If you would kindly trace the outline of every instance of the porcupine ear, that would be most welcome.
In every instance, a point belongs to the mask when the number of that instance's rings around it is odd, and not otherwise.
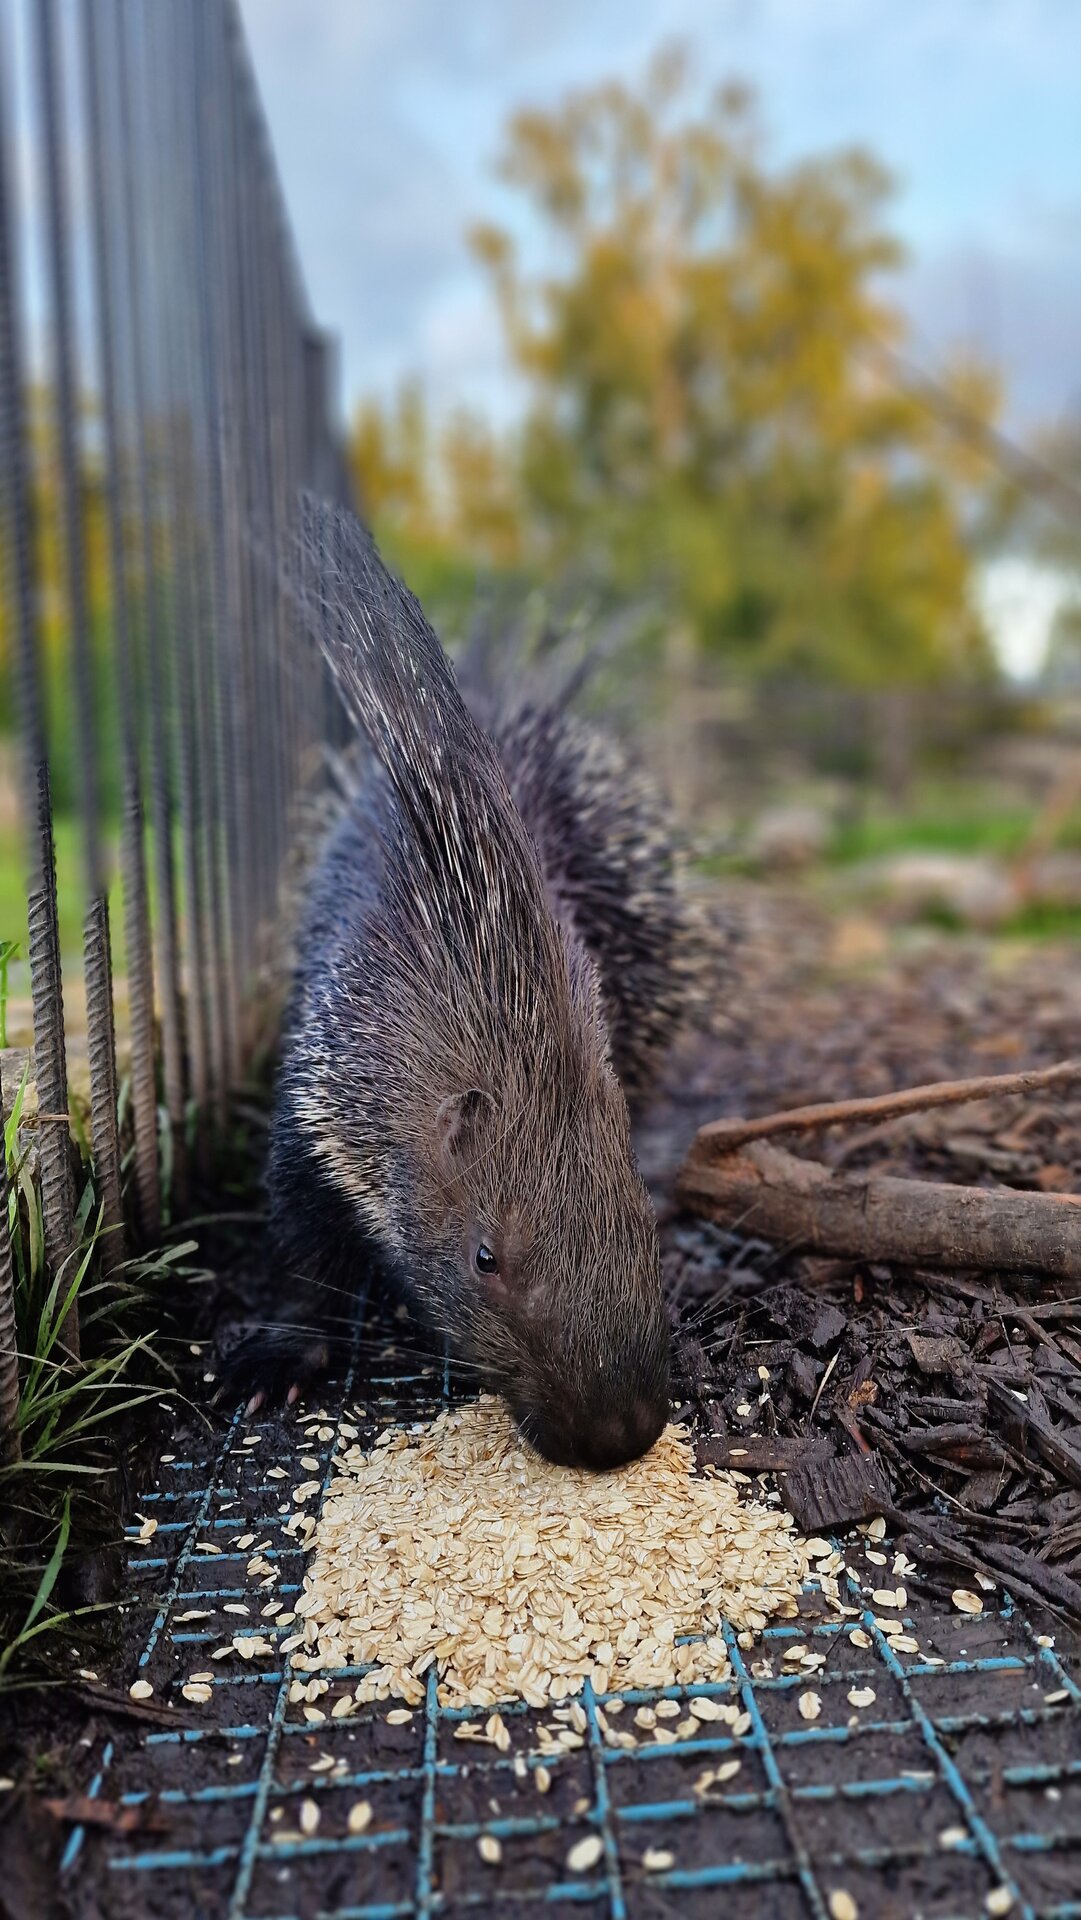
[[[437,1123],[440,1149],[446,1161],[459,1165],[473,1162],[483,1150],[492,1109],[491,1098],[480,1089],[473,1088],[443,1100],[437,1111]]]

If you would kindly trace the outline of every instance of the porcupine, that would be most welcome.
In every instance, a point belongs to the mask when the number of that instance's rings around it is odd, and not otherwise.
[[[627,1098],[642,1099],[679,1015],[679,907],[661,815],[616,749],[555,704],[517,703],[483,730],[464,703],[449,661],[414,597],[389,574],[361,523],[321,506],[309,510],[323,583],[316,626],[346,706],[369,750],[317,869],[302,927],[272,1119],[269,1179],[272,1235],[287,1284],[280,1318],[242,1342],[229,1371],[254,1397],[295,1395],[319,1355],[311,1318],[356,1289],[369,1264],[387,1274],[424,1321],[507,1400],[524,1435],[552,1461],[604,1469],[646,1452],[668,1418],[669,1356],[655,1219],[633,1156]]]

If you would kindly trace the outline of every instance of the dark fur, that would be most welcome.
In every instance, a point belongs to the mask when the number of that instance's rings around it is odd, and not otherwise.
[[[302,933],[272,1127],[270,1182],[273,1231],[291,1293],[282,1320],[318,1326],[319,1287],[354,1292],[366,1264],[388,1272],[428,1323],[507,1398],[526,1435],[554,1460],[608,1466],[645,1450],[667,1418],[668,1347],[654,1219],[631,1150],[627,1105],[610,1056],[643,1087],[674,1016],[663,991],[672,925],[661,925],[650,948],[647,900],[664,896],[657,853],[641,846],[639,802],[619,802],[618,761],[561,715],[519,711],[494,741],[466,710],[447,659],[414,598],[387,573],[362,527],[316,508],[304,604],[371,754],[316,874]],[[655,1021],[625,974],[630,958],[646,950],[659,1001]],[[487,1278],[475,1267],[478,1242],[495,1251],[500,1272]]]

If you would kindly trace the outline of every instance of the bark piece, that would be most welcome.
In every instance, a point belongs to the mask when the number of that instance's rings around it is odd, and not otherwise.
[[[781,1487],[783,1502],[802,1532],[816,1534],[871,1519],[891,1510],[891,1495],[884,1470],[876,1454],[857,1453],[840,1457],[817,1457],[809,1452],[782,1474]]]
[[[836,1172],[760,1141],[718,1158],[711,1147],[700,1150],[701,1133],[680,1173],[677,1191],[683,1203],[715,1220],[785,1246],[874,1261],[962,1269],[1001,1269],[1039,1272],[1074,1281],[1081,1280],[1081,1196],[966,1187],[889,1176]]]

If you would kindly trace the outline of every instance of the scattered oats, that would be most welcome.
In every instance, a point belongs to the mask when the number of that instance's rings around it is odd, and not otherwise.
[[[949,1850],[964,1846],[968,1837],[965,1827],[960,1826],[951,1826],[939,1832],[938,1843],[941,1848]]]
[[[666,1871],[675,1865],[675,1856],[671,1851],[661,1848],[648,1848],[642,1855],[642,1867],[649,1872],[655,1872]]]
[[[220,1556],[223,1550],[215,1544],[207,1541],[197,1541],[195,1544],[195,1551],[216,1556]]]
[[[988,1914],[995,1916],[1004,1916],[1010,1913],[1014,1904],[1014,1896],[1008,1886],[1000,1885],[989,1892],[986,1898],[985,1905]]]
[[[326,1723],[326,1716],[323,1711],[309,1704],[305,1704],[302,1709],[302,1716],[309,1723],[314,1725]]]
[[[798,1710],[802,1718],[808,1721],[818,1720],[821,1710],[821,1699],[819,1695],[811,1690],[800,1695],[798,1702]]]
[[[818,1561],[826,1559],[832,1556],[834,1550],[831,1542],[818,1536],[808,1539],[804,1544],[805,1551],[809,1559]]]
[[[1043,1698],[1046,1705],[1052,1705],[1061,1703],[1069,1699],[1070,1695],[1068,1689],[1062,1688],[1044,1694]]]
[[[423,1703],[422,1673],[436,1665],[441,1706],[493,1711],[501,1701],[520,1699],[538,1710],[570,1702],[588,1678],[599,1696],[634,1689],[680,1688],[684,1699],[661,1703],[658,1719],[707,1719],[691,1701],[694,1685],[730,1680],[729,1654],[718,1629],[726,1618],[750,1646],[772,1616],[793,1619],[813,1551],[796,1532],[790,1517],[755,1500],[732,1473],[695,1474],[691,1441],[671,1425],[647,1456],[610,1475],[584,1477],[568,1503],[566,1474],[530,1451],[501,1403],[488,1396],[471,1406],[446,1410],[428,1426],[386,1429],[373,1449],[351,1444],[339,1463],[318,1526],[310,1522],[314,1547],[296,1612],[306,1631],[300,1643],[312,1664],[363,1666],[357,1701],[404,1700],[412,1708]],[[580,1745],[585,1723],[569,1714],[541,1751]]]
[[[334,1436],[332,1426],[321,1425],[315,1429],[315,1438],[322,1442],[326,1442],[332,1440]]]
[[[634,1717],[634,1723],[645,1730],[649,1730],[655,1728],[657,1721],[657,1715],[655,1710],[645,1705],[636,1710]]]
[[[210,1685],[204,1682],[191,1680],[180,1688],[183,1698],[195,1704],[207,1704],[212,1697],[212,1689]]]
[[[751,1714],[745,1711],[738,1714],[736,1718],[731,1724],[733,1733],[736,1738],[743,1738],[751,1729]]]
[[[144,1679],[138,1679],[129,1688],[129,1696],[136,1700],[142,1700],[151,1697],[154,1691],[153,1685]]]
[[[1053,1649],[1055,1642],[1053,1636],[1045,1635],[1036,1636],[1036,1644],[1042,1648],[1047,1649]]]
[[[341,1719],[349,1716],[354,1712],[356,1703],[350,1694],[344,1694],[336,1700],[331,1710],[331,1717],[335,1719]]]
[[[786,1663],[799,1664],[809,1651],[803,1643],[795,1643],[786,1649],[783,1658]]]
[[[852,1630],[849,1636],[850,1643],[862,1649],[870,1649],[873,1644],[871,1637],[863,1628],[857,1628]]]
[[[266,1478],[270,1479],[279,1480],[288,1478],[287,1470],[277,1467],[273,1468],[267,1469]]]
[[[231,1602],[223,1605],[222,1611],[226,1613],[237,1615],[248,1616],[250,1612],[249,1608],[245,1603],[237,1602]]]
[[[673,1719],[679,1717],[681,1710],[680,1703],[673,1699],[664,1698],[657,1702],[655,1714],[658,1719]]]
[[[736,1405],[736,1412],[739,1417],[749,1417],[752,1411],[751,1405],[746,1402]]]
[[[695,1696],[688,1702],[690,1714],[697,1720],[708,1722],[714,1721],[720,1718],[721,1712],[720,1703],[710,1697],[702,1696]]]
[[[951,1597],[954,1607],[961,1612],[972,1615],[980,1614],[983,1610],[983,1602],[977,1595],[968,1590],[958,1588],[953,1591]],[[1000,1910],[1006,1912],[1009,1908],[1004,1908]]]
[[[734,1777],[741,1769],[742,1762],[738,1759],[730,1759],[720,1764],[715,1771],[715,1778],[718,1783],[723,1783]]]
[[[876,1540],[884,1538],[886,1530],[886,1522],[884,1516],[876,1516],[867,1525],[865,1531],[867,1537]]]
[[[173,1463],[177,1457],[172,1453],[163,1453],[160,1457],[160,1462],[163,1464]]]
[[[534,1772],[534,1780],[537,1791],[546,1795],[550,1790],[552,1783],[552,1776],[548,1768],[542,1764],[537,1766]]]
[[[487,1864],[492,1865],[499,1864],[502,1858],[502,1848],[500,1840],[495,1835],[486,1833],[480,1836],[477,1843],[477,1849],[481,1859]]]
[[[858,1920],[858,1908],[855,1900],[849,1892],[842,1888],[836,1888],[829,1894],[828,1909],[832,1920]]]
[[[412,1711],[405,1708],[396,1708],[387,1713],[386,1718],[387,1724],[395,1726],[403,1725],[411,1721],[413,1717]]]
[[[198,1683],[203,1684],[212,1682],[214,1676],[209,1672],[205,1671],[193,1672],[188,1677],[189,1683]]]
[[[308,1836],[314,1835],[320,1825],[320,1809],[313,1799],[307,1799],[302,1802],[299,1812],[299,1824],[302,1832]]]
[[[249,1660],[274,1653],[275,1649],[273,1643],[258,1634],[242,1635],[237,1634],[231,1642],[233,1649],[242,1659]]]
[[[293,1490],[292,1497],[293,1503],[302,1504],[320,1492],[320,1482],[312,1480],[300,1484]]]
[[[347,1829],[349,1833],[355,1835],[363,1833],[371,1823],[373,1812],[371,1805],[368,1801],[363,1800],[356,1803],[350,1808],[347,1818]]]
[[[5,1776],[0,1779],[0,1790],[5,1792],[14,1789],[16,1783],[12,1777]]]
[[[890,1645],[894,1651],[914,1654],[919,1652],[919,1644],[916,1638],[910,1635],[900,1634],[893,1637]],[[935,1661],[928,1664],[944,1664],[941,1662]]]
[[[566,1860],[567,1867],[573,1873],[587,1872],[599,1863],[603,1853],[603,1841],[599,1836],[591,1835],[582,1839],[570,1848]]]
[[[848,1692],[847,1697],[849,1703],[858,1709],[868,1706],[876,1700],[876,1694],[873,1688],[866,1687],[852,1689]]]
[[[867,1560],[872,1564],[878,1566],[885,1566],[887,1563],[887,1556],[883,1553],[869,1548],[865,1550]]]
[[[178,1624],[211,1618],[211,1611],[203,1609],[190,1609],[174,1616],[174,1624]]]
[[[158,1520],[151,1518],[142,1518],[142,1516],[135,1516],[141,1520],[138,1536],[139,1542],[144,1543],[150,1540],[158,1530]]]
[[[872,1592],[871,1599],[875,1606],[903,1609],[907,1601],[907,1592],[902,1586],[895,1589],[879,1589]]]

